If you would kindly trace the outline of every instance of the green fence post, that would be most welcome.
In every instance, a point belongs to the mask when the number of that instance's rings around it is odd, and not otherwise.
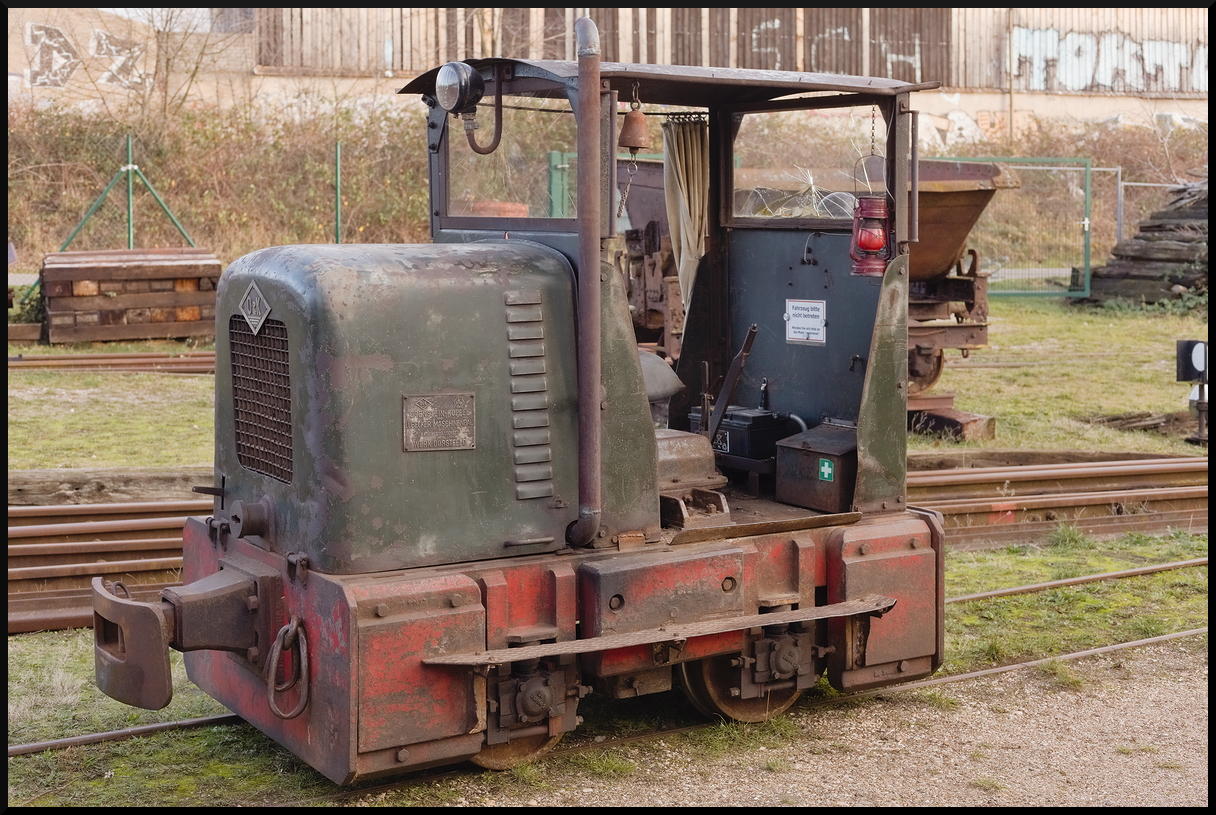
[[[93,214],[97,211],[119,179],[125,174],[127,179],[127,195],[128,249],[134,249],[133,208],[133,186],[134,176],[137,175],[151,193],[158,204],[191,247],[196,247],[195,243],[142,171],[133,162],[133,144],[132,137],[128,133],[127,140],[127,164],[120,168],[88,210],[59,250],[61,252],[65,251]]]
[[[133,175],[132,171],[134,167],[133,156],[133,144],[131,135],[129,133],[126,138],[127,146],[127,161],[126,166],[122,169],[126,172],[127,180],[127,214],[128,226],[127,230],[128,246],[129,250],[134,248],[133,207]]]
[[[154,188],[151,183],[138,167],[134,167],[134,172],[137,173],[154,198],[171,221],[191,247],[197,246],[184,228],[168,207],[159,194]]]
[[[334,240],[335,244],[341,244],[341,146],[340,141],[335,143],[335,236]]]

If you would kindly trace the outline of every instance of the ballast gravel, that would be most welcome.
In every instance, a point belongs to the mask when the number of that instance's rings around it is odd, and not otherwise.
[[[524,773],[486,774],[445,782],[430,790],[440,806],[748,806],[1206,806],[1208,802],[1208,720],[1206,635],[1062,663],[1055,672],[1032,668],[919,690],[886,695],[844,707],[796,708],[787,713],[798,732],[782,745],[747,749],[721,758],[672,738],[614,747],[615,771],[577,771],[570,763],[543,761]]]

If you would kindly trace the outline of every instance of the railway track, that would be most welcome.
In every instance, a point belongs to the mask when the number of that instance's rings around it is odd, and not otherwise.
[[[45,370],[83,372],[133,372],[187,374],[213,374],[215,369],[215,354],[212,350],[174,353],[122,353],[27,355],[10,356],[8,362],[9,370]]]
[[[1064,522],[1086,534],[1104,537],[1128,532],[1157,533],[1173,529],[1207,531],[1207,457],[1181,458],[1001,467],[909,472],[907,480],[909,504],[931,507],[944,515],[948,545],[957,549],[993,548],[1041,538]]]
[[[842,705],[875,695],[889,696],[893,694],[962,682],[987,676],[1030,668],[1054,662],[1069,661],[1134,648],[1145,647],[1186,637],[1206,635],[1209,628],[1203,627],[1149,638],[1125,642],[1034,660],[963,673],[944,676],[874,690],[846,693],[805,705],[807,709]],[[95,744],[110,743],[157,733],[206,727],[241,725],[245,721],[232,713],[155,724],[102,733],[96,733],[37,743],[8,746],[8,757],[14,757]],[[406,778],[284,802],[277,806],[294,806],[310,803],[331,803],[359,798],[421,784],[430,784],[440,779],[479,773],[484,771],[457,768],[421,771]],[[570,755],[591,750],[601,751],[614,747],[700,730],[719,725],[716,720],[687,726],[661,728],[633,735],[564,745],[552,751],[550,757]],[[998,593],[1021,593],[1044,589],[1045,585],[1012,588]],[[1090,576],[1094,580],[1123,576],[1122,574]]]
[[[1087,535],[1108,536],[1127,532],[1160,533],[1173,529],[1207,532],[1207,458],[1182,458],[912,472],[908,476],[908,503],[941,511],[951,549],[993,548],[1041,539],[1064,523]],[[123,581],[138,600],[156,600],[163,588],[180,583],[182,526],[188,516],[210,513],[211,499],[160,502],[9,507],[9,634],[92,625],[90,582],[94,576]]]
[[[1054,660],[1065,661],[1128,648],[1141,647],[1184,637],[1205,634],[1209,630],[1205,627],[1042,659],[960,674],[951,675],[873,690],[842,694],[812,705],[812,707],[844,704],[852,700],[875,695],[889,695],[893,693],[968,680],[974,678],[1036,666]],[[192,729],[199,727],[234,725],[241,724],[245,721],[234,713],[217,715],[134,727],[121,730],[70,737],[62,739],[8,747],[8,756],[12,757],[93,744],[114,742],[167,731]],[[665,729],[656,732],[573,746],[554,751],[554,755],[568,754],[591,749],[601,749],[675,733],[699,729],[714,724],[708,723],[675,729]],[[1002,590],[1001,594],[1020,593],[1037,588],[1028,586]],[[384,788],[396,788],[399,784],[385,784]],[[369,790],[363,789],[354,794],[366,794]],[[428,775],[427,780],[433,780],[433,776]],[[1092,579],[1101,579],[1100,574]]]

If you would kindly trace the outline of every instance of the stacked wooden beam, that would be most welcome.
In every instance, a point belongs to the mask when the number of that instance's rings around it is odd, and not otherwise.
[[[50,343],[145,339],[167,339],[214,335],[215,288],[223,268],[218,258],[203,248],[175,248],[60,252],[46,255],[41,269],[41,284],[46,306],[47,337]]]
[[[1207,179],[1199,183],[1184,185],[1174,189],[1174,199],[1166,208],[1153,214],[1139,225],[1134,239],[1119,242],[1112,251],[1113,258],[1106,266],[1092,269],[1090,301],[1101,302],[1118,298],[1135,302],[1155,303],[1179,298],[1198,289],[1206,289],[1208,266],[1208,210]]]

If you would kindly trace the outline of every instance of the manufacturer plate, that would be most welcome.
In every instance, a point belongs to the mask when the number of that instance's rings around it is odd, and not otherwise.
[[[473,393],[440,393],[403,396],[403,445],[405,451],[459,450],[475,448],[475,399]]]

